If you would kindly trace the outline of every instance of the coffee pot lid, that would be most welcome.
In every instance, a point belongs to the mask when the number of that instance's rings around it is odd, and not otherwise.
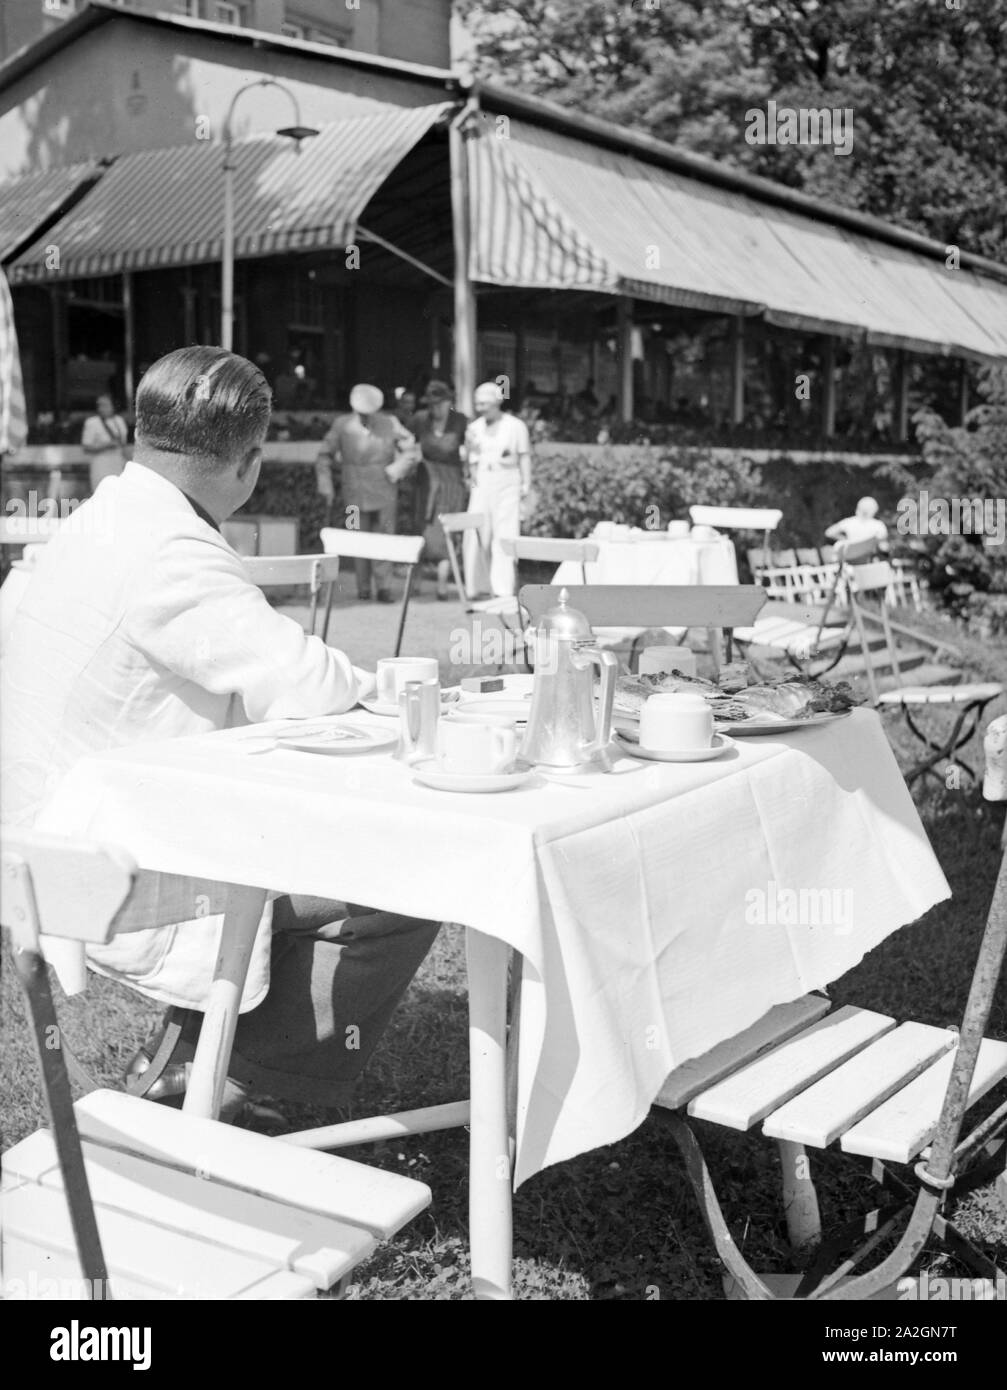
[[[560,590],[557,604],[543,613],[540,617],[537,632],[561,640],[581,641],[593,639],[594,634],[585,615],[581,612],[568,606],[569,596],[568,591],[565,587]]]

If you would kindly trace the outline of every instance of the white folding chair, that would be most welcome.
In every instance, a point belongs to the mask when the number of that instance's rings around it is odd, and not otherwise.
[[[847,579],[853,618],[860,640],[871,699],[879,709],[900,709],[912,734],[927,748],[927,753],[906,775],[909,786],[921,776],[933,776],[943,783],[943,778],[937,770],[939,764],[960,766],[975,782],[978,774],[956,754],[973,736],[987,706],[999,696],[1007,693],[1007,687],[998,682],[961,682],[960,673],[950,668],[938,668],[938,679],[929,684],[920,682],[917,671],[917,684],[907,683],[900,667],[894,627],[889,614],[890,597],[894,582],[892,567],[887,560],[848,568]],[[894,687],[883,691],[874,667],[874,659],[867,631],[867,623],[881,625]],[[950,709],[955,717],[937,741],[914,721],[913,712],[925,707]],[[877,604],[877,611],[864,607],[864,595],[873,597]],[[911,630],[899,627],[899,631],[915,637]]]
[[[410,600],[415,567],[419,562],[425,541],[423,536],[394,535],[350,529],[326,527],[319,532],[326,555],[358,559],[385,561],[406,566],[406,574],[394,652],[395,657],[400,654],[403,635]],[[330,587],[325,624],[326,632],[333,593]]]
[[[455,543],[455,537],[471,532],[475,533],[487,569],[489,564],[489,555],[482,540],[482,532],[488,518],[483,513],[466,512],[441,512],[437,518],[443,529],[453,579],[459,600],[467,612],[485,611],[486,604],[468,599],[460,560]]]
[[[333,586],[338,580],[340,560],[338,556],[322,555],[280,556],[249,557],[245,559],[245,566],[251,578],[260,588],[301,586],[308,585],[310,592],[310,609],[306,632],[315,636],[319,598],[323,585],[328,589],[321,640],[327,641]]]
[[[910,1022],[849,1004],[832,1011],[829,999],[813,994],[775,1007],[755,1024],[671,1073],[656,1100],[654,1114],[670,1127],[716,1250],[733,1281],[733,1290],[751,1299],[793,1298],[868,1299],[883,1292],[911,1267],[932,1231],[953,1255],[993,1282],[1007,1277],[988,1256],[973,1246],[941,1211],[950,1188],[960,1193],[991,1179],[1003,1166],[1007,1103],[1002,1103],[960,1139],[965,1112],[1007,1079],[1007,1042],[984,1036],[1007,949],[1007,855],[1002,861],[959,1030]],[[747,1262],[726,1224],[693,1118],[739,1131],[760,1130],[779,1145],[788,1234],[805,1265],[804,1275],[758,1275]],[[870,1160],[869,1178],[896,1199],[843,1227],[834,1238],[824,1241],[808,1149],[831,1149]],[[910,1216],[895,1247],[875,1269],[858,1276],[852,1271],[895,1232],[906,1212]],[[904,1177],[893,1170],[897,1165],[910,1165]]]
[[[120,850],[28,832],[11,832],[3,838],[1,919],[13,940],[15,965],[26,995],[50,1122],[3,1154],[2,1251],[6,1295],[21,1284],[30,1298],[40,1275],[65,1299],[296,1299],[341,1296],[354,1267],[430,1203],[429,1188],[411,1179],[301,1148],[193,1114],[188,1102],[183,1112],[118,1092],[97,1089],[74,1106],[45,964],[40,951],[40,934],[89,944],[109,941],[135,881],[135,864]],[[244,976],[240,970],[225,1013],[214,1018],[213,1031],[221,1031],[224,1074]],[[226,921],[220,956],[234,955]],[[246,934],[247,922],[235,921],[233,931]],[[234,984],[219,967],[217,983]]]
[[[729,659],[733,629],[751,625],[766,601],[765,591],[757,585],[718,586],[712,585],[589,585],[569,596],[573,606],[584,613],[593,628],[705,628],[708,634],[710,651],[715,671],[719,670],[721,641]],[[558,602],[563,586],[530,585],[520,589],[520,604],[530,623],[535,623],[540,615]]]

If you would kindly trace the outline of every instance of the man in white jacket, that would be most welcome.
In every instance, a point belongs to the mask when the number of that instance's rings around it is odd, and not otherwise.
[[[15,616],[4,655],[0,709],[3,766],[0,819],[21,826],[35,825],[67,770],[82,756],[140,741],[189,735],[267,719],[340,713],[373,689],[373,677],[270,606],[218,529],[221,522],[246,502],[256,485],[271,405],[269,386],[251,362],[216,347],[191,347],[171,353],[150,367],[137,389],[135,453],[120,476],[107,478],[45,547]],[[244,994],[231,1066],[234,1109],[245,1087],[321,1105],[342,1105],[436,934],[437,924],[317,899],[277,897],[261,923]],[[152,1099],[182,1093],[212,975],[228,889],[169,875],[141,874],[130,908],[130,931],[87,953],[91,967],[175,1008],[172,1035],[182,1033]],[[349,1025],[359,1028],[359,1046],[349,1051],[345,1042]],[[155,1042],[133,1068],[142,1072]]]

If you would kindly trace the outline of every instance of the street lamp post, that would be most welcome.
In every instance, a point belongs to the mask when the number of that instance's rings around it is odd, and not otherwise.
[[[232,122],[238,100],[244,93],[254,88],[269,86],[277,87],[289,97],[294,111],[294,124],[279,129],[274,133],[295,140],[295,147],[299,152],[302,141],[318,134],[317,129],[301,124],[299,105],[295,95],[287,86],[273,78],[264,77],[248,83],[234,94],[226,114],[223,131],[224,216],[223,223],[221,299],[221,346],[229,351],[233,348],[234,291],[234,144]]]

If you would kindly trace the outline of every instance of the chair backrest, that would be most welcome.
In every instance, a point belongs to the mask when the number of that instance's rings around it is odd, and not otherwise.
[[[751,626],[766,601],[766,591],[759,585],[720,586],[716,585],[589,585],[567,590],[570,606],[584,613],[592,627],[702,627],[731,629]],[[519,600],[533,622],[546,610],[557,603],[564,586],[531,585],[521,588]]]
[[[599,554],[599,545],[592,541],[547,537],[502,538],[500,544],[504,553],[518,560],[562,563],[568,561],[584,564],[596,561]]]
[[[873,558],[879,551],[879,542],[877,538],[870,538],[856,542],[838,541],[833,549],[832,559],[850,565],[861,565]]]
[[[340,556],[310,554],[306,555],[250,557],[245,559],[245,568],[258,587],[266,587],[307,584],[314,590],[324,583],[338,580]]]
[[[321,530],[320,535],[326,554],[415,565],[419,561],[425,541],[423,536],[396,535],[350,529],[328,527]]]
[[[811,547],[805,547],[796,549],[797,560],[800,565],[817,566],[822,562],[817,548]]]
[[[782,510],[774,509],[724,507],[705,505],[693,505],[688,508],[693,524],[700,525],[708,525],[718,529],[751,530],[767,532],[774,530],[778,527],[783,515]]]
[[[891,564],[887,560],[869,561],[855,564],[848,563],[842,567],[850,603],[861,646],[861,652],[872,700],[877,703],[880,691],[874,668],[869,638],[865,626],[865,611],[857,600],[863,595],[876,595],[879,599],[879,613],[870,613],[870,619],[880,617],[890,664],[896,683],[901,686],[902,679],[894,636],[889,615],[888,595],[895,577]]]
[[[2,516],[0,520],[0,545],[21,546],[46,543],[52,538],[61,522],[58,517],[48,518],[41,517],[32,519],[15,516]]]
[[[4,828],[1,850],[3,891],[0,897],[0,922],[22,945],[32,949],[30,939],[39,933],[81,942],[104,943],[113,935],[115,919],[131,891],[137,873],[134,861],[122,850],[85,841],[73,840],[33,831]]]
[[[478,530],[487,522],[486,514],[471,512],[446,512],[439,514],[437,518],[445,532],[463,532],[467,530]]]
[[[771,556],[773,567],[782,568],[796,566],[798,562],[797,554],[794,549],[783,549],[785,550],[773,551]]]

